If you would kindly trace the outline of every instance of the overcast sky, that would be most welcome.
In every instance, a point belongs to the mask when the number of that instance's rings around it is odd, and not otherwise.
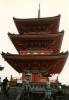
[[[17,52],[9,38],[7,34],[9,32],[13,33],[18,34],[18,32],[13,21],[13,17],[20,18],[37,18],[38,12],[39,3],[40,3],[41,15],[41,17],[55,16],[59,14],[61,15],[60,26],[60,31],[64,29],[65,32],[62,45],[61,51],[66,51],[68,50],[69,52],[69,10],[68,12],[69,6],[69,0],[0,0],[0,53],[3,51],[4,52],[17,53]],[[0,65],[5,67],[3,71],[1,72],[0,73],[0,77],[1,75],[2,79],[7,76],[9,78],[12,73],[12,76],[17,77],[19,76],[19,73],[18,73],[5,61],[4,60],[1,56],[1,54],[0,56]],[[59,77],[59,81],[63,83],[69,84],[69,59],[67,59],[67,61],[64,67],[62,72],[60,73]]]

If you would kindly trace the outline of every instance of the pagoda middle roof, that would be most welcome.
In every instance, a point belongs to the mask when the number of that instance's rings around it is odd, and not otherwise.
[[[35,18],[23,19],[13,18],[14,21],[18,31],[20,34],[24,34],[24,32],[28,32],[26,33],[31,32],[38,32],[45,31],[49,33],[53,33],[58,31],[59,29],[59,27],[60,15],[51,17],[41,18]]]
[[[35,55],[36,54],[24,55],[12,54],[6,53],[8,54],[2,53],[3,58],[15,69],[19,72],[23,72],[22,71],[27,69],[25,68],[30,68],[27,70],[33,70],[34,67],[34,70],[36,66],[37,68],[38,69],[43,70],[49,72],[47,73],[53,74],[60,73],[62,69],[63,68],[65,63],[68,56],[68,52],[64,52],[66,53],[62,53],[50,55],[43,55],[39,54]]]
[[[42,46],[43,44],[44,46],[44,48],[47,49],[47,45],[51,50],[59,51],[61,47],[62,39],[63,39],[64,31],[60,31],[62,32],[58,32],[53,34],[46,34],[46,32],[43,32],[39,34],[38,33],[34,34],[21,34],[23,35],[17,34],[10,34],[9,32],[9,35],[8,33],[9,37],[14,45],[18,52],[21,50],[28,50],[30,47],[32,51],[32,49],[35,50],[33,49],[37,46],[39,51],[40,48],[41,50],[41,45],[39,48],[39,44],[43,42]],[[46,46],[44,45],[45,43],[46,41]],[[36,45],[35,44],[36,41]],[[33,47],[32,46],[33,43]]]
[[[36,39],[42,38],[40,39],[44,38],[42,39],[51,38],[52,38],[60,36],[64,34],[64,30],[60,31],[62,32],[56,32],[52,34],[50,34],[46,32],[31,32],[28,34],[24,33],[26,34],[16,34],[8,32],[9,37],[12,38],[16,38],[14,37],[18,38],[29,39],[33,39],[31,38],[35,39],[38,38]]]

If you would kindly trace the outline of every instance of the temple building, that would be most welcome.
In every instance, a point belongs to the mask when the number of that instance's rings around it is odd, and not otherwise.
[[[51,97],[51,93],[49,92],[51,90],[52,93],[52,90],[49,85],[52,84],[49,78],[56,74],[58,74],[59,75],[63,69],[64,66],[68,56],[68,51],[64,52],[60,52],[63,38],[64,34],[64,31],[59,31],[60,17],[60,15],[56,16],[43,18],[40,18],[40,16],[37,18],[21,19],[17,18],[13,18],[14,22],[19,33],[20,34],[16,34],[8,33],[8,35],[13,44],[18,52],[18,54],[14,54],[6,53],[2,52],[2,56],[17,72],[22,73],[22,80],[26,80],[24,81],[28,83],[26,84],[30,84],[27,87],[30,85],[31,89],[30,91],[35,91],[35,93],[39,94],[39,98],[40,98],[44,95],[44,97],[42,98],[50,97]],[[23,92],[27,89],[27,92],[29,92],[29,88],[27,88],[26,89],[26,85],[23,89],[25,90]],[[51,81],[55,83],[56,82],[56,84],[59,83],[58,80],[54,81]],[[38,99],[39,100],[45,100],[47,99]],[[32,97],[33,99],[28,99],[30,100],[34,100],[34,98]],[[40,92],[43,91],[45,91],[45,96],[44,92]],[[41,93],[43,93],[41,96],[41,97],[40,96]],[[58,86],[56,89],[58,90]],[[24,99],[20,99],[18,100],[22,100]],[[37,85],[37,89],[36,87]],[[49,91],[47,91],[48,89]],[[26,98],[25,100],[27,100]],[[52,100],[54,100],[53,98]],[[53,90],[54,92],[54,89]],[[48,92],[50,93],[47,93]]]
[[[8,35],[13,44],[17,50],[18,52],[18,54],[2,53],[3,58],[18,72],[23,74],[22,78],[24,79],[27,72],[31,74],[31,82],[48,82],[49,80],[48,78],[55,74],[60,74],[64,66],[68,56],[68,52],[60,52],[63,38],[64,34],[64,31],[59,32],[60,16],[59,14],[58,16],[56,16],[45,18],[35,18],[23,19],[13,18],[15,24],[19,33],[20,34],[14,34],[8,33]]]

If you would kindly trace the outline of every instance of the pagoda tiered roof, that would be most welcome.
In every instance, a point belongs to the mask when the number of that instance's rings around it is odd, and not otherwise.
[[[58,16],[42,18],[35,18],[23,19],[13,18],[14,21],[16,26],[19,33],[20,34],[14,34],[8,33],[10,39],[17,50],[18,52],[18,54],[2,53],[3,58],[17,71],[20,73],[22,73],[26,71],[29,71],[33,73],[34,72],[48,72],[50,74],[57,74],[57,73],[59,74],[62,70],[66,61],[68,56],[68,52],[62,53],[64,52],[60,53],[60,51],[62,42],[64,33],[64,31],[59,32],[59,25],[60,19],[60,15],[58,15]]]
[[[32,52],[48,52],[46,51],[50,52],[49,51],[55,52],[59,52],[61,47],[62,42],[64,33],[64,31],[60,31],[62,32],[56,32],[52,34],[48,34],[45,32],[41,32],[37,33],[39,32],[34,32],[34,34],[30,32],[30,34],[21,34],[23,35],[19,34],[10,34],[9,32],[8,36],[9,34],[9,37],[16,48],[18,52],[22,52],[21,51],[25,53],[25,52],[29,52],[29,50]]]
[[[39,32],[44,31],[50,34],[53,33],[60,31],[59,30],[59,29],[60,15],[52,17],[40,18],[35,18],[23,19],[13,18],[18,31],[20,34],[24,34],[26,31],[26,33],[33,32]]]
[[[63,68],[65,63],[68,56],[68,52],[62,53],[64,52],[61,53],[52,55],[48,55],[44,54],[45,55],[39,54],[34,55],[36,54],[23,55],[13,54],[8,53],[6,54],[7,53],[2,53],[3,58],[12,66],[13,66],[13,68],[19,72],[20,73],[21,73],[26,70],[27,72],[27,70],[32,72],[33,71],[35,70],[38,71],[36,70],[41,71],[46,71],[51,74],[56,74],[61,72]]]

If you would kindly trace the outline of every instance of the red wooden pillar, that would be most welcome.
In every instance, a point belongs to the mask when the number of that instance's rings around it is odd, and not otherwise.
[[[25,78],[25,73],[22,73],[22,80],[26,79]]]
[[[40,80],[40,74],[38,73],[32,73],[32,82],[39,82]]]

